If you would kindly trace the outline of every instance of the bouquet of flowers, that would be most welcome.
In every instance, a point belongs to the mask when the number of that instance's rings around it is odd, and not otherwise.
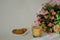
[[[43,4],[45,5],[43,6],[41,11],[38,11],[41,13],[42,11],[42,14],[37,14],[37,20],[33,22],[35,23],[38,23],[38,25],[42,26],[42,30],[45,32],[51,33],[56,32],[60,33],[60,5],[58,4],[53,4],[55,5],[51,4],[52,1],[48,3]]]

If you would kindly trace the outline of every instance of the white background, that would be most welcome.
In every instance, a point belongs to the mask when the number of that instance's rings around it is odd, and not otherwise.
[[[11,28],[18,27],[26,26],[27,27],[31,27],[29,26],[33,25],[33,21],[36,19],[34,19],[37,12],[40,8],[41,5],[40,5],[43,0],[0,0],[0,34],[8,32]]]

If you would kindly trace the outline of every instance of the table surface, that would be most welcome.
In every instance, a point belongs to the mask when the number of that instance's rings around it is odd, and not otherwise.
[[[49,34],[43,33],[41,37],[34,38],[32,35],[31,30],[30,30],[24,35],[15,35],[13,34],[8,32],[8,34],[6,34],[0,35],[1,36],[0,39],[3,40],[60,40],[60,35],[58,34],[53,33],[55,34]]]
[[[49,34],[48,35],[41,37],[37,38],[33,38],[29,40],[60,40],[60,35],[58,34]]]
[[[34,38],[32,35],[31,29],[30,31],[25,34],[26,35],[20,36],[20,38],[18,39],[23,40],[60,40],[60,35],[55,33],[48,34],[46,33],[42,33],[41,37]]]

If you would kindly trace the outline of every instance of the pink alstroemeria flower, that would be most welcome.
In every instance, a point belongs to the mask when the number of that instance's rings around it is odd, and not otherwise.
[[[51,9],[50,13],[51,11],[51,13],[54,12],[54,9]]]
[[[52,23],[49,23],[48,26],[51,27],[52,25]]]
[[[54,31],[57,32],[59,28],[58,29],[58,24],[54,26]]]
[[[36,20],[41,23],[43,21],[40,19]]]
[[[55,15],[56,13],[57,12],[52,12],[52,15]]]
[[[47,17],[49,16],[44,16],[45,19],[49,18]]]
[[[54,20],[54,16],[51,16],[50,19],[53,20]]]
[[[37,16],[37,20],[38,22],[42,22],[42,20],[40,16]]]
[[[42,21],[40,17],[38,15],[37,18],[34,22],[34,26],[38,26]]]
[[[41,23],[37,20],[34,21],[34,26],[37,26]]]
[[[37,15],[37,19],[41,19],[41,17]]]
[[[44,10],[46,11],[43,13],[48,14],[48,10]]]

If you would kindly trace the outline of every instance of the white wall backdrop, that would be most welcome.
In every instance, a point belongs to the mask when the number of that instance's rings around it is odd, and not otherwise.
[[[6,35],[9,35],[10,30],[13,28],[25,26],[27,27],[31,27],[32,24],[33,26],[33,22],[35,19],[36,12],[41,8],[41,4],[46,0],[0,0],[0,38],[1,40],[5,38],[6,39],[5,35],[6,36],[9,37]],[[3,37],[3,38],[2,39],[2,37]]]

